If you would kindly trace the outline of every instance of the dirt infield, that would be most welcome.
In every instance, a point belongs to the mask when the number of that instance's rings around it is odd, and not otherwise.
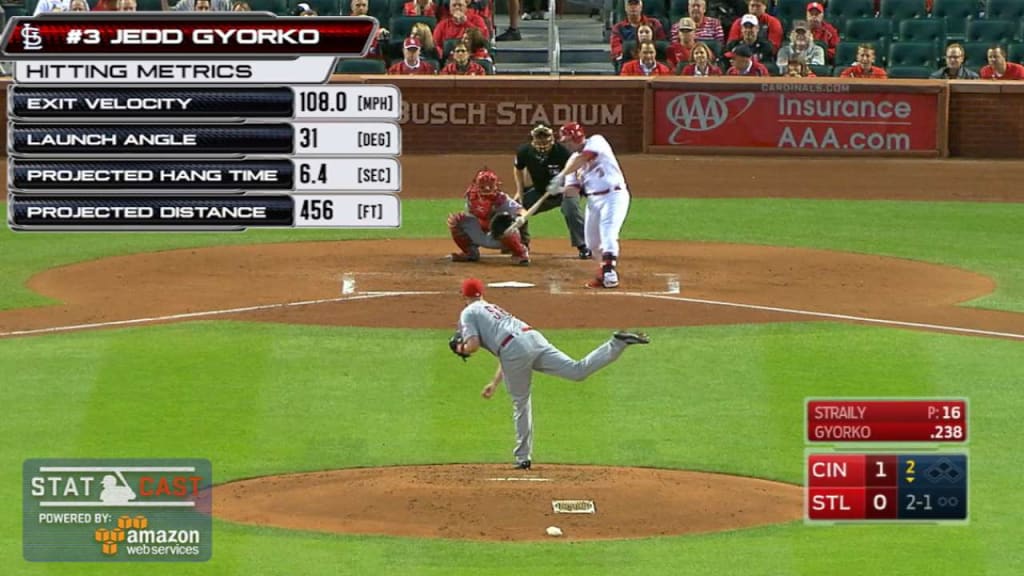
[[[542,328],[618,328],[820,320],[889,323],[911,328],[1019,332],[1024,314],[957,307],[961,303],[991,292],[995,283],[980,274],[927,263],[869,255],[777,247],[624,240],[621,268],[624,283],[621,291],[587,291],[581,285],[596,271],[596,263],[579,261],[563,238],[535,239],[531,267],[511,267],[507,257],[489,253],[480,263],[460,264],[443,259],[454,247],[444,239],[329,242],[218,247],[126,255],[41,271],[29,281],[29,288],[62,303],[54,306],[0,312],[0,337],[198,319],[225,319],[324,325],[452,328],[462,304],[456,289],[464,276],[475,275],[490,283],[515,281],[527,287],[489,289],[491,298],[514,311],[527,310],[530,321]],[[455,465],[347,470],[257,478],[216,487],[215,514],[230,521],[326,531],[493,540],[543,540],[545,526],[560,525],[569,540],[640,537],[725,530],[799,519],[802,507],[801,488],[759,480],[680,471],[547,465],[525,474],[495,466]],[[947,161],[628,157],[622,160],[636,197],[771,197],[1018,202],[1024,193],[1012,183],[1024,179],[1023,163]],[[404,198],[458,198],[474,170],[488,164],[511,180],[510,156],[403,157]],[[554,515],[552,499],[595,500],[597,515]],[[582,299],[611,299],[600,315],[582,315]],[[526,476],[535,480],[492,480]]]
[[[801,519],[803,499],[801,487],[758,479],[675,470],[546,465],[527,472],[509,470],[511,466],[483,465],[451,465],[338,470],[241,480],[216,487],[213,492],[214,515],[220,518],[242,523],[343,533],[508,541],[551,539],[544,533],[547,526],[559,526],[567,540],[617,539],[690,534],[744,528]],[[554,513],[553,500],[586,500],[594,503],[594,513]]]

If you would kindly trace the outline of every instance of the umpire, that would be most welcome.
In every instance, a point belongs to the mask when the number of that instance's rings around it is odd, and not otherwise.
[[[515,164],[516,199],[528,210],[542,197],[552,178],[564,168],[571,154],[567,148],[560,143],[555,143],[553,130],[547,123],[539,122],[530,130],[531,141],[517,148]],[[580,209],[578,197],[569,197],[562,194],[555,196],[549,196],[535,213],[545,212],[560,207],[568,229],[572,245],[577,248],[580,259],[590,259],[593,253],[586,245],[584,234],[584,219]],[[528,246],[530,241],[530,236],[527,222],[520,230],[522,242]],[[524,170],[528,170],[531,180],[531,187],[524,187]]]

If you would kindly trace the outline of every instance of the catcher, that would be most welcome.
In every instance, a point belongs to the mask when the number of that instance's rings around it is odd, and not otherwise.
[[[510,252],[513,265],[529,266],[529,255],[527,247],[523,244],[518,228],[525,223],[525,211],[521,205],[506,195],[501,189],[501,183],[494,171],[484,168],[478,172],[465,193],[466,203],[466,212],[449,214],[447,222],[452,238],[461,251],[450,255],[452,262],[474,262],[480,260],[480,247],[500,250],[504,248]]]

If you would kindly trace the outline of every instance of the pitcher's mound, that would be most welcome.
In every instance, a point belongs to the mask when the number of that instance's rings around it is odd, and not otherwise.
[[[560,526],[567,540],[636,538],[713,532],[799,520],[802,516],[802,487],[754,478],[676,470],[557,465],[536,465],[532,471],[514,471],[510,465],[446,465],[352,469],[254,478],[216,486],[213,493],[214,516],[230,521],[287,528],[347,533],[485,540],[532,540],[551,539],[544,533],[547,526]],[[585,500],[594,502],[594,514],[555,513],[551,502],[557,500]]]

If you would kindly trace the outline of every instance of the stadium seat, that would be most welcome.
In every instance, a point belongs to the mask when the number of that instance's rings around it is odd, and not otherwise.
[[[826,8],[825,19],[840,31],[844,30],[846,21],[851,19],[868,18],[872,18],[875,14],[875,12],[873,0],[831,0],[826,3]]]
[[[833,68],[832,66],[822,65],[813,65],[813,64],[809,66],[816,76],[821,77],[827,77],[832,76]]]
[[[671,0],[671,3],[669,11],[669,18],[672,23],[676,23],[680,19],[689,15],[688,8],[689,0]],[[714,17],[713,13],[708,15]]]
[[[340,59],[336,67],[335,73],[340,74],[385,74],[387,70],[383,61],[379,59],[363,58],[361,59]]]
[[[5,20],[17,16],[22,16],[27,15],[31,16],[33,14],[27,13],[25,5],[11,4],[3,5]]]
[[[473,61],[481,65],[485,70],[488,75],[493,75],[497,72],[495,72],[494,64],[490,60],[482,59],[474,59]]]
[[[1020,64],[1024,64],[1024,43],[1016,43],[1008,45],[1008,54],[1007,56],[1008,60]]]
[[[665,9],[664,0],[648,0],[643,3],[643,14],[650,16],[661,18],[667,18],[668,14]],[[666,33],[669,31],[667,28]],[[622,0],[619,0],[621,4]]]
[[[839,66],[835,66],[833,70],[832,75],[833,77],[837,77],[841,76],[842,72],[850,66],[850,64],[844,64],[846,65]]]
[[[393,41],[400,41],[409,36],[412,29],[415,24],[421,22],[427,24],[433,31],[436,26],[437,22],[435,18],[422,16],[399,16],[391,18],[389,29]]]
[[[668,14],[665,9],[665,5],[662,0],[646,0],[643,4],[643,14],[649,16],[661,18],[667,18]],[[614,10],[616,22],[622,21],[626,18],[624,0],[615,0],[614,5]],[[683,14],[688,14],[688,2],[684,0],[682,4]],[[545,0],[543,4],[546,9],[547,5]]]
[[[137,12],[158,12],[162,11],[162,4],[161,0],[137,0],[136,6]],[[255,3],[250,2],[253,11],[259,11],[256,7]]]
[[[405,2],[406,0],[389,0],[390,11],[389,9],[390,17],[388,20],[397,16],[402,16],[403,14]]]
[[[326,15],[316,6],[325,4],[324,8],[334,10],[333,15],[351,15],[351,0],[292,0],[296,2],[307,2],[314,6],[320,15]],[[382,25],[390,20],[392,8],[389,0],[368,0],[368,15],[377,18]],[[325,5],[335,5],[330,7]]]
[[[879,15],[882,18],[888,18],[896,22],[911,19],[927,18],[928,14],[927,7],[924,0],[881,0]]]
[[[875,65],[882,67],[885,65],[888,56],[890,41],[886,40],[874,42],[841,42],[837,47],[835,61],[836,67],[847,67],[855,63],[859,44],[865,43],[872,44],[875,48]]]
[[[908,78],[927,79],[937,69],[933,67],[917,66],[892,66],[886,69],[890,78]]]
[[[643,11],[644,15],[658,19],[661,23],[667,37],[671,32],[671,25],[679,20],[671,21],[665,11],[664,6],[660,0],[649,0],[644,2]],[[613,14],[614,23],[620,22],[626,18],[623,0],[615,0]]]
[[[898,42],[891,45],[887,62],[890,67],[895,66],[920,66],[935,69],[938,63],[938,48],[936,44],[925,42],[920,43],[908,42]]]
[[[840,42],[837,47],[835,57],[835,66],[838,68],[844,68],[849,66],[856,62],[856,58],[858,43],[856,42]]]
[[[654,43],[654,50],[656,50],[654,58],[658,61],[667,61],[669,54],[669,42],[665,40],[656,40]],[[634,59],[633,57],[634,51],[637,47],[637,40],[628,40],[623,43],[623,57],[628,60]]]
[[[349,0],[290,0],[290,10],[294,12],[299,3],[308,3],[320,16],[333,16],[340,15],[342,8],[345,13],[349,13],[351,4]]]
[[[713,40],[704,40],[703,43],[707,45],[712,51],[716,58],[721,57],[724,52],[724,48],[722,44],[717,41]]]
[[[965,61],[964,65],[976,71],[987,64],[987,52],[992,44],[985,42],[978,42],[974,43],[966,42],[963,44],[965,55]]]
[[[893,36],[893,28],[891,20],[882,18],[859,18],[855,19],[847,20],[843,40],[847,42],[872,42],[886,40],[891,40]]]
[[[946,23],[945,19],[937,18],[930,18],[928,19],[914,19],[901,21],[899,25],[899,40],[902,42],[932,42],[939,46],[946,46]]]
[[[1000,20],[1005,20],[1017,22],[1024,20],[1024,0],[987,0],[985,7],[985,17],[989,19]]]
[[[669,45],[669,41],[655,41],[656,53],[656,60],[660,62],[667,62],[667,52]]]
[[[280,15],[286,15],[290,13],[286,0],[247,0],[253,12],[269,12]],[[139,0],[139,8],[140,10],[143,2]],[[159,0],[157,2],[159,5]]]
[[[957,39],[958,40],[963,39],[967,21],[976,15],[977,0],[934,0],[931,13],[933,18],[943,18],[946,22],[946,28],[947,38]]]
[[[966,42],[984,42],[990,44],[998,44],[1005,45],[1013,41],[1016,35],[1018,25],[1015,21],[999,20],[973,20],[967,23],[965,38]]]
[[[776,10],[776,17],[781,21],[788,32],[794,20],[806,20],[806,7],[810,0],[779,0]]]

